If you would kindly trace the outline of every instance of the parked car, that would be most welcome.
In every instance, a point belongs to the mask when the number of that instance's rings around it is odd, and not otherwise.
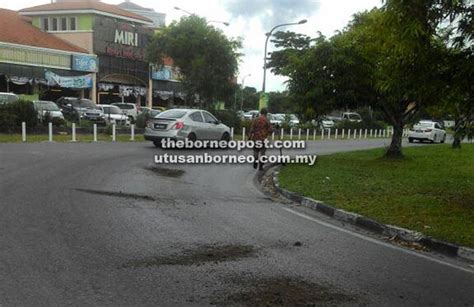
[[[124,114],[128,116],[131,122],[135,122],[137,118],[138,114],[138,109],[136,105],[132,103],[112,103],[112,105],[114,105],[118,107],[122,110]]]
[[[326,118],[328,117],[322,117],[318,120],[313,120],[312,122],[313,126],[320,127],[318,128],[322,130],[325,129],[331,129],[335,127],[335,122],[331,119]]]
[[[104,115],[105,120],[107,124],[114,124],[119,125],[126,126],[130,125],[130,121],[127,115],[125,115],[119,107],[112,105],[97,105],[98,108],[101,109]]]
[[[298,118],[295,114],[288,114],[285,119],[286,119],[291,127],[297,126],[301,123],[300,122]]]
[[[270,123],[271,124],[276,128],[282,127],[281,126],[284,121],[284,116],[282,117],[281,115],[277,114],[268,114],[268,116],[267,116]]]
[[[416,140],[420,141],[429,141],[433,143],[435,142],[444,143],[446,139],[446,132],[438,122],[430,121],[421,121],[416,124],[413,128],[409,130],[408,139],[411,144]]]
[[[254,118],[258,117],[259,113],[260,112],[256,110],[253,110],[246,112],[243,114],[244,118],[244,119],[248,120],[252,120]]]
[[[199,140],[230,140],[230,128],[223,124],[210,113],[204,110],[190,109],[171,109],[161,113],[154,118],[148,121],[145,129],[144,138],[153,142],[155,146],[160,147],[162,139],[183,140],[188,139],[192,141]]]
[[[353,112],[343,112],[341,115],[341,119],[344,120],[350,121],[351,122],[355,122],[359,123],[362,122],[362,118],[359,113]]]
[[[99,125],[105,125],[106,123],[104,115],[101,109],[99,109],[95,103],[88,99],[83,99],[71,97],[61,97],[57,102],[61,109],[65,117],[74,120],[88,120],[98,124]]]
[[[154,109],[146,107],[140,107],[138,110],[139,114],[145,114],[148,118],[152,118],[156,116],[162,112],[162,111],[158,109]]]
[[[16,94],[12,93],[0,92],[0,104],[6,104],[15,102],[19,100],[19,98]]]
[[[64,120],[64,116],[59,107],[54,102],[50,101],[45,101],[39,100],[37,101],[33,101],[33,104],[34,108],[38,115],[38,119],[43,122],[43,118],[44,118],[49,115],[51,119],[57,118],[62,119]]]

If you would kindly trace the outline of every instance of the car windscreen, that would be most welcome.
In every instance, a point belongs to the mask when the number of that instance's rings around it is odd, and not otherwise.
[[[187,112],[188,111],[178,110],[169,110],[161,113],[155,118],[162,118],[177,119],[182,118]]]
[[[122,114],[122,112],[120,108],[113,106],[104,106],[102,107],[105,114]]]
[[[35,104],[37,108],[37,109],[45,111],[60,111],[59,107],[55,104],[51,102],[38,102],[36,103]]]
[[[433,123],[429,123],[425,122],[427,123],[418,123],[413,127],[420,128],[431,128],[433,127]]]
[[[361,118],[359,115],[355,114],[350,114],[349,117],[349,119],[354,120],[360,120]]]

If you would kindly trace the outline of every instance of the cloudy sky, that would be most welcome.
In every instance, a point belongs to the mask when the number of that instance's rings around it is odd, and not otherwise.
[[[229,27],[216,23],[211,23],[221,29],[230,37],[243,37],[243,50],[244,56],[240,65],[240,71],[239,84],[243,77],[249,74],[252,75],[245,78],[245,85],[254,87],[261,91],[263,76],[263,58],[265,39],[265,34],[274,26],[281,23],[296,22],[302,19],[309,20],[306,24],[285,28],[293,31],[303,33],[312,37],[316,36],[318,31],[327,36],[332,36],[335,30],[341,30],[351,18],[354,13],[382,5],[380,0],[208,0],[204,1],[186,0],[132,0],[142,6],[154,8],[157,12],[167,13],[167,24],[176,19],[180,18],[184,13],[173,8],[176,6],[211,20],[224,21],[231,23]],[[14,10],[51,2],[48,0],[16,0],[12,1],[2,0],[0,7]],[[285,89],[284,78],[267,73],[267,91],[280,90]],[[117,4],[125,0],[101,0],[111,4]],[[269,46],[269,51],[272,51],[272,46]]]

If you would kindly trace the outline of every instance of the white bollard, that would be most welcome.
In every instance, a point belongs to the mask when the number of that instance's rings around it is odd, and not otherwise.
[[[242,127],[242,140],[246,141],[245,140],[246,127],[245,129],[245,127]]]
[[[49,142],[53,142],[53,129],[52,122],[49,122],[48,126],[49,130],[48,128],[49,132]]]
[[[281,128],[281,133],[280,140],[283,140],[284,138],[284,128]]]
[[[324,129],[322,129],[321,132],[321,140],[324,140]]]
[[[335,132],[335,138],[337,141],[338,137],[338,129],[336,129]]]
[[[230,132],[230,136],[231,140],[234,140],[234,127],[231,127]]]
[[[298,140],[301,140],[301,128],[299,128],[298,133]]]
[[[272,141],[276,140],[275,139],[275,133],[273,130],[272,135]]]
[[[22,142],[26,142],[26,122],[22,122]]]
[[[374,137],[373,136],[373,131],[374,130],[370,129],[370,138]]]
[[[135,126],[133,123],[131,126],[131,136],[130,140],[133,141],[135,141]]]
[[[290,140],[294,139],[293,138],[293,128],[290,128]]]
[[[70,141],[75,142],[76,142],[76,124],[74,123],[72,123],[72,140]]]
[[[345,135],[345,129],[342,129],[342,132],[341,139],[344,139]]]
[[[330,141],[331,137],[331,129],[328,129],[328,138]]]
[[[365,131],[364,138],[367,139],[367,134],[368,130],[366,128]]]
[[[96,142],[97,142],[97,124],[93,124],[93,141]]]
[[[315,142],[316,138],[316,129],[313,129],[313,139]]]
[[[306,136],[306,141],[309,141],[309,132],[310,134],[309,129],[307,129]]]
[[[351,135],[351,129],[349,129],[348,128],[347,139],[350,139]]]
[[[362,129],[360,129],[359,134],[359,138],[362,139]]]
[[[112,141],[115,142],[116,140],[116,124],[114,124],[116,123],[112,124]]]
[[[353,139],[356,139],[357,137],[357,131],[358,130],[354,129]]]

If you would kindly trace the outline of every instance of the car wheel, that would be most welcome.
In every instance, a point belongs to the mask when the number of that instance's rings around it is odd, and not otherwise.
[[[162,143],[159,141],[153,141],[154,146],[157,148],[161,148],[162,147]]]
[[[412,138],[408,138],[409,143],[413,143],[414,141],[414,139]]]
[[[228,142],[230,141],[230,136],[228,132],[225,132],[222,137],[221,140]]]
[[[197,137],[195,133],[190,133],[188,136],[188,140],[192,141],[193,142],[197,140]]]

